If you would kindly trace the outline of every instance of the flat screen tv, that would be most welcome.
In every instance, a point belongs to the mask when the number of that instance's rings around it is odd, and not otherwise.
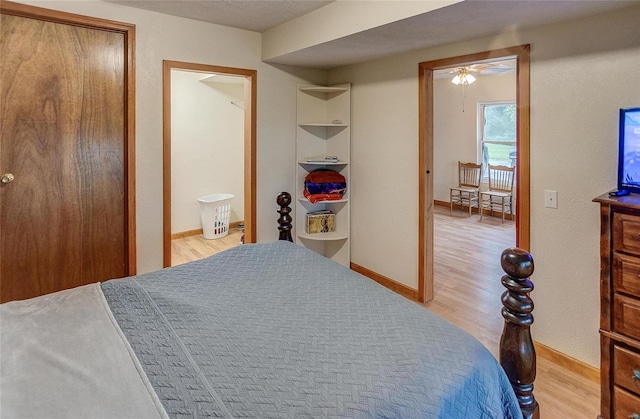
[[[640,193],[640,107],[636,108],[620,109],[619,118],[619,151],[618,174],[618,191],[625,191],[633,193]]]

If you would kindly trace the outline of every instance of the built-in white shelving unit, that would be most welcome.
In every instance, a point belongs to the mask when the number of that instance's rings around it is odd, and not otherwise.
[[[340,263],[348,268],[350,263],[350,204],[349,200],[351,184],[350,179],[350,83],[331,86],[323,86],[304,84],[298,85],[297,96],[296,175],[296,212],[295,229],[297,238],[296,242]],[[321,168],[335,170],[345,177],[347,184],[347,191],[341,200],[312,203],[303,195],[305,178],[310,172]],[[306,214],[317,210],[331,210],[335,215],[336,232],[307,234],[305,230]],[[339,160],[335,162],[323,161],[326,156],[337,156]]]

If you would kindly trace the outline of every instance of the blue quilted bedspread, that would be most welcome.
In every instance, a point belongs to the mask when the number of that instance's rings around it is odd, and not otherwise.
[[[203,260],[144,275],[102,283],[102,289],[115,316],[170,417],[179,418],[227,417],[270,418],[521,418],[517,402],[505,374],[493,356],[473,337],[427,310],[366,278],[304,248],[284,241],[241,246]]]

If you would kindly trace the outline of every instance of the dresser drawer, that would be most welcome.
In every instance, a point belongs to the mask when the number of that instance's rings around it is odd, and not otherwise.
[[[640,353],[635,352],[615,345],[614,350],[614,384],[633,392],[640,397]]]
[[[634,216],[622,213],[613,213],[613,250],[633,254],[640,255],[640,220],[638,216]]]
[[[640,339],[640,300],[617,294],[614,294],[613,305],[613,327],[614,331],[635,339]]]
[[[640,258],[632,257],[620,254],[614,254],[613,259],[613,265],[612,274],[614,291],[633,295],[640,298]]]
[[[614,386],[613,395],[613,405],[614,415],[611,416],[615,419],[625,419],[639,417],[633,415],[640,415],[640,397],[639,397],[620,388]]]

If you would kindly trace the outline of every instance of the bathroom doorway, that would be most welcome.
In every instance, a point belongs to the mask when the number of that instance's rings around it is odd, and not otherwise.
[[[164,61],[163,76],[164,186],[164,215],[163,248],[165,267],[204,257],[233,246],[241,244],[240,237],[244,236],[244,243],[255,242],[255,104],[255,71],[234,68],[169,61]],[[235,196],[228,204],[231,208],[225,220],[230,234],[210,240],[203,238],[198,198],[223,193]]]

